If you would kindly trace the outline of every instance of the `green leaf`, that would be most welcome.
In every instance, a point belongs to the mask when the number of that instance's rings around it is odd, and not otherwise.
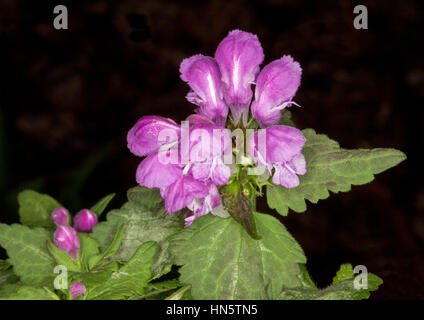
[[[370,291],[375,291],[383,282],[381,278],[373,274],[368,274],[367,284],[369,288],[365,289],[360,288],[356,289],[354,285],[354,276],[352,267],[350,264],[346,264],[341,267],[334,280],[332,285],[324,289],[302,288],[290,288],[292,289],[285,288],[279,297],[282,300],[355,300],[368,299],[370,295]],[[360,277],[361,275],[356,276]]]
[[[188,285],[181,288],[166,298],[165,300],[185,300],[184,298],[190,291],[191,287],[192,286]]]
[[[116,261],[112,261],[112,262],[102,267],[95,270],[86,271],[80,272],[70,272],[70,283],[77,281],[82,281],[85,285],[88,290],[100,285],[109,279],[112,273],[119,270],[119,265]]]
[[[106,222],[102,222],[95,226],[92,235],[100,243],[100,247],[105,250],[113,240],[114,236],[122,225],[123,227],[123,235],[119,250],[113,258],[116,259],[129,260],[139,246],[148,241],[156,241],[159,245],[159,249],[152,270],[155,278],[169,271],[172,264],[171,256],[168,249],[169,243],[167,238],[184,227],[183,216],[174,214],[170,215],[165,211],[163,202],[158,189],[150,189],[142,187],[136,187],[129,190],[127,195],[129,201],[123,205],[120,209],[113,210],[108,213]]]
[[[196,219],[191,226],[176,234],[172,239],[172,251],[178,265],[183,265],[180,269],[180,280],[183,284],[192,285],[191,294],[196,299],[275,299],[280,293],[283,287],[298,287],[301,283],[299,278],[300,270],[298,263],[306,263],[306,258],[300,246],[278,220],[271,216],[258,213],[254,213],[258,231],[262,235],[262,239],[258,240],[252,239],[241,225],[231,218],[224,218],[208,215]]]
[[[1,260],[0,258],[0,271],[4,271],[8,270],[11,266],[12,265],[8,262],[10,261],[5,260]]]
[[[114,197],[115,195],[115,193],[111,193],[100,200],[89,210],[93,211],[99,218],[103,212],[106,208],[107,206]]]
[[[94,268],[108,258],[114,255],[118,252],[123,236],[124,227],[122,224],[118,229],[115,235],[110,244],[104,251],[102,254],[96,254],[95,256],[91,257],[88,264],[90,269]]]
[[[321,200],[329,197],[329,191],[336,193],[349,191],[352,185],[360,185],[368,183],[374,179],[374,175],[382,172],[398,164],[407,158],[405,154],[400,151],[393,149],[386,149],[382,148],[349,150],[340,148],[338,143],[322,134],[316,134],[314,130],[310,129],[306,129],[302,131],[307,140],[302,151],[306,159],[307,169],[307,173],[300,177],[300,185],[292,189],[288,189],[282,186],[275,185],[267,186],[267,199],[269,207],[276,210],[283,215],[287,215],[289,208],[297,212],[304,212],[306,208],[305,198],[314,204]]]
[[[317,288],[315,284],[310,276],[308,272],[305,264],[299,264],[300,270],[299,279],[300,279],[303,286],[303,287],[308,288],[315,289]]]
[[[128,298],[131,300],[144,300],[142,299],[151,300],[162,300],[168,296],[170,291],[174,291],[178,288],[181,287],[181,283],[177,280],[169,280],[160,282],[150,283],[146,286],[145,293],[141,295],[135,295]]]
[[[347,263],[348,264],[343,264],[337,272],[335,277],[333,279],[333,284],[340,282],[344,280],[353,278],[354,276],[354,271],[352,265]]]
[[[152,276],[151,269],[158,246],[156,242],[146,242],[138,248],[133,257],[123,266],[117,271],[112,273],[108,280],[88,292],[86,299],[104,300],[119,299],[136,295],[144,294],[144,290]]]
[[[10,283],[2,284],[0,287],[0,299],[1,301],[2,297],[6,297],[16,293],[18,290],[18,289],[22,287],[23,285],[20,281],[14,283]]]
[[[61,206],[55,199],[46,194],[42,194],[32,190],[26,190],[19,193],[18,196],[19,211],[20,221],[23,224],[31,227],[35,226],[46,227],[52,227],[51,214],[54,209]]]
[[[0,296],[0,300],[60,300],[59,297],[49,290],[45,288],[39,288],[28,286],[21,286],[16,292],[6,296]]]
[[[78,233],[78,236],[80,241],[80,245],[79,256],[83,266],[84,266],[84,270],[88,270],[91,268],[92,264],[92,259],[97,256],[99,255],[99,245],[97,241],[89,236],[88,234],[84,233]]]
[[[54,258],[58,265],[62,265],[66,267],[69,271],[80,271],[81,269],[81,265],[75,260],[66,252],[61,250],[54,244],[49,240],[47,242],[47,248],[50,253],[53,257]]]
[[[0,270],[0,287],[4,286],[4,285],[16,283],[19,279],[14,273],[12,269],[7,269],[9,270]]]
[[[54,275],[53,270],[55,266],[55,262],[47,250],[46,243],[52,237],[52,233],[42,228],[30,228],[26,226],[17,224],[8,225],[0,224],[0,246],[6,249],[10,262],[13,266],[14,273],[19,276],[23,284],[38,285],[46,284],[51,286]]]

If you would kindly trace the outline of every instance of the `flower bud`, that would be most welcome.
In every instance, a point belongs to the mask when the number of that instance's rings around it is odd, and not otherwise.
[[[54,234],[54,241],[58,248],[63,251],[67,252],[73,259],[76,259],[78,255],[78,251],[80,247],[80,242],[76,232],[72,227],[65,225],[60,225],[57,229]]]
[[[70,217],[69,212],[66,208],[62,207],[57,207],[59,208],[54,209],[52,213],[51,218],[53,223],[58,226],[63,225],[68,225],[70,222]]]
[[[77,232],[91,233],[93,228],[98,222],[98,221],[97,217],[95,213],[87,209],[83,209],[76,214],[74,218],[74,227]]]
[[[76,282],[72,283],[72,284],[70,288],[72,297],[72,298],[76,298],[78,295],[83,296],[84,296],[86,292],[86,288],[83,282]]]

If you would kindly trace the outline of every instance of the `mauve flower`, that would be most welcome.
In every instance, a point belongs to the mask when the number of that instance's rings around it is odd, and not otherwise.
[[[265,66],[259,74],[256,81],[255,98],[251,106],[252,115],[259,121],[261,127],[265,127],[278,124],[283,109],[288,106],[295,103],[291,101],[297,90],[300,84],[301,72],[301,66],[289,56],[284,56],[280,59],[276,60]]]
[[[297,174],[302,175],[306,173],[306,161],[301,151],[306,140],[301,131],[294,127],[279,125],[265,128],[266,139],[265,148],[266,155],[261,151],[261,147],[258,143],[258,131],[251,136],[248,143],[248,148],[251,155],[257,162],[267,166],[270,173],[274,166],[275,170],[272,180],[274,184],[282,185],[287,188],[293,188],[299,186],[299,179]]]
[[[222,79],[225,85],[225,92],[224,97],[231,110],[235,122],[238,121],[243,112],[246,121],[247,119],[249,104],[252,98],[251,84],[254,83],[256,76],[259,71],[259,66],[262,62],[264,58],[263,50],[257,36],[250,33],[238,30],[233,30],[219,44],[215,53],[215,58],[220,68]]]
[[[74,220],[74,227],[76,231],[81,232],[87,233],[91,233],[94,226],[98,223],[98,219],[96,214],[88,209],[85,209],[81,210],[75,215]]]
[[[155,152],[144,159],[139,165],[137,169],[136,175],[136,179],[139,184],[145,186],[149,188],[162,188],[167,187],[171,184],[175,182],[182,174],[183,170],[180,165],[171,163],[162,163],[160,157],[161,152]],[[178,157],[176,160],[178,161]]]
[[[141,162],[137,169],[136,178],[138,183],[149,188],[160,188],[161,194],[165,201],[165,205],[168,213],[172,213],[190,205],[195,199],[202,199],[206,197],[210,188],[206,185],[211,181],[216,184],[225,184],[231,175],[231,169],[223,163],[222,159],[224,154],[228,154],[231,158],[231,139],[229,131],[222,126],[211,123],[201,116],[197,116],[192,118],[196,124],[192,124],[187,139],[188,139],[187,148],[184,152],[186,163],[182,163],[182,155],[178,153],[178,148],[182,146],[180,141],[173,146],[168,150],[161,148],[159,151],[152,153]],[[168,158],[166,155],[173,151],[177,151],[177,154]],[[211,203],[216,204],[215,197]],[[212,200],[205,200],[208,203]],[[206,205],[205,208],[211,207]]]
[[[203,198],[195,198],[191,204],[187,206],[193,213],[185,218],[185,227],[190,226],[195,219],[211,212],[213,213],[213,209],[221,205],[222,203],[218,190],[215,184],[209,181],[205,184],[208,189],[208,195]]]
[[[78,253],[80,246],[80,242],[76,232],[72,227],[65,225],[60,225],[56,230],[54,234],[54,241],[58,248],[63,251],[67,252],[73,259],[77,259]]]
[[[201,115],[197,114],[192,114],[186,118],[186,121],[188,121],[190,125],[205,124],[213,124],[213,121]]]
[[[189,169],[195,179],[203,181],[210,179],[217,185],[225,185],[231,175],[231,169],[223,162],[223,158],[226,154],[231,159],[232,146],[230,133],[229,130],[221,126],[208,124],[201,124],[192,127],[190,131],[190,141],[189,146],[190,156],[189,158],[190,162],[185,170]]]
[[[180,126],[170,119],[157,116],[145,116],[140,119],[128,133],[127,138],[128,147],[133,154],[140,156],[145,156],[159,149],[162,144],[171,143],[177,140],[180,134]],[[161,132],[165,137],[168,136],[169,141],[162,141],[160,136]],[[169,132],[169,135],[165,134]]]
[[[192,90],[186,97],[188,101],[199,106],[197,113],[204,116],[218,124],[224,124],[226,120],[228,112],[228,107],[223,99],[223,85],[221,79],[221,74],[218,66],[216,62],[212,57],[204,56],[199,54],[185,59],[182,62],[180,66],[181,79],[189,84]]]
[[[73,283],[72,283],[70,288],[71,292],[72,298],[76,298],[78,296],[84,296],[86,292],[86,288],[83,282],[75,282]]]
[[[66,208],[62,207],[57,207],[59,208],[54,209],[52,213],[51,218],[53,223],[58,226],[61,225],[68,225],[70,222],[70,216],[69,212]]]
[[[194,199],[199,198],[203,198],[207,196],[209,192],[208,188],[201,182],[195,179],[189,175],[184,175],[172,184],[165,190],[161,192],[165,199],[165,206],[168,213],[172,213],[180,210],[186,207],[192,203]]]

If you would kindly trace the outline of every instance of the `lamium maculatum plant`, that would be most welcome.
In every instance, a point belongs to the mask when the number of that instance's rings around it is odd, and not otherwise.
[[[311,129],[299,130],[291,120],[289,108],[296,105],[296,112],[303,111],[293,99],[301,83],[301,65],[288,55],[260,67],[265,57],[257,35],[234,29],[220,42],[213,57],[198,54],[183,60],[180,66],[180,77],[191,88],[185,98],[197,108],[181,125],[168,118],[152,115],[141,117],[129,131],[127,137],[128,148],[135,155],[143,158],[137,168],[135,178],[138,185],[127,192],[128,201],[120,208],[111,210],[103,220],[101,215],[115,194],[108,195],[89,209],[83,209],[72,218],[68,210],[51,197],[31,190],[22,191],[18,196],[20,224],[0,224],[0,245],[7,251],[8,259],[0,262],[0,299],[289,299],[366,299],[383,281],[372,273],[355,274],[352,264],[343,264],[327,288],[317,288],[307,270],[305,253],[279,220],[270,215],[257,212],[257,198],[265,197],[269,207],[285,217],[289,211],[302,212],[307,210],[306,200],[315,203],[333,193],[349,191],[352,185],[360,185],[373,181],[374,175],[400,163],[407,157],[399,150],[382,148],[349,150],[340,147],[336,141]]]

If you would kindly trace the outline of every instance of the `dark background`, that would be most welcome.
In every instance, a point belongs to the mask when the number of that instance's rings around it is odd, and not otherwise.
[[[365,186],[357,186],[349,193],[334,194],[315,205],[309,204],[307,213],[299,214],[292,212],[282,220],[305,250],[311,275],[320,287],[328,285],[341,263],[362,264],[385,280],[372,299],[424,299],[424,261],[423,256],[424,230],[424,187],[420,182],[422,175],[424,68],[422,47],[424,12],[421,1],[283,1],[271,0],[256,2],[239,0],[193,1],[124,0],[116,1],[22,1],[0,0],[0,209],[0,222],[18,222],[16,196],[21,189],[30,188],[51,194],[72,211],[90,206],[107,193],[118,192],[112,206],[119,207],[125,199],[125,190],[135,185],[135,170],[139,160],[126,149],[126,133],[139,117],[149,114],[157,114],[180,121],[193,112],[194,107],[184,99],[188,87],[179,78],[179,65],[182,59],[197,53],[213,55],[217,45],[230,30],[237,28],[257,34],[265,51],[265,64],[286,54],[292,55],[303,67],[302,83],[294,100],[303,107],[292,109],[294,119],[299,128],[312,127],[338,141],[346,148],[391,147],[404,151],[409,158],[395,168],[377,176],[376,180]],[[53,7],[65,3],[69,14],[69,30],[53,29]],[[368,7],[369,30],[353,29],[353,8],[357,3]],[[268,212],[262,202],[259,207]]]

